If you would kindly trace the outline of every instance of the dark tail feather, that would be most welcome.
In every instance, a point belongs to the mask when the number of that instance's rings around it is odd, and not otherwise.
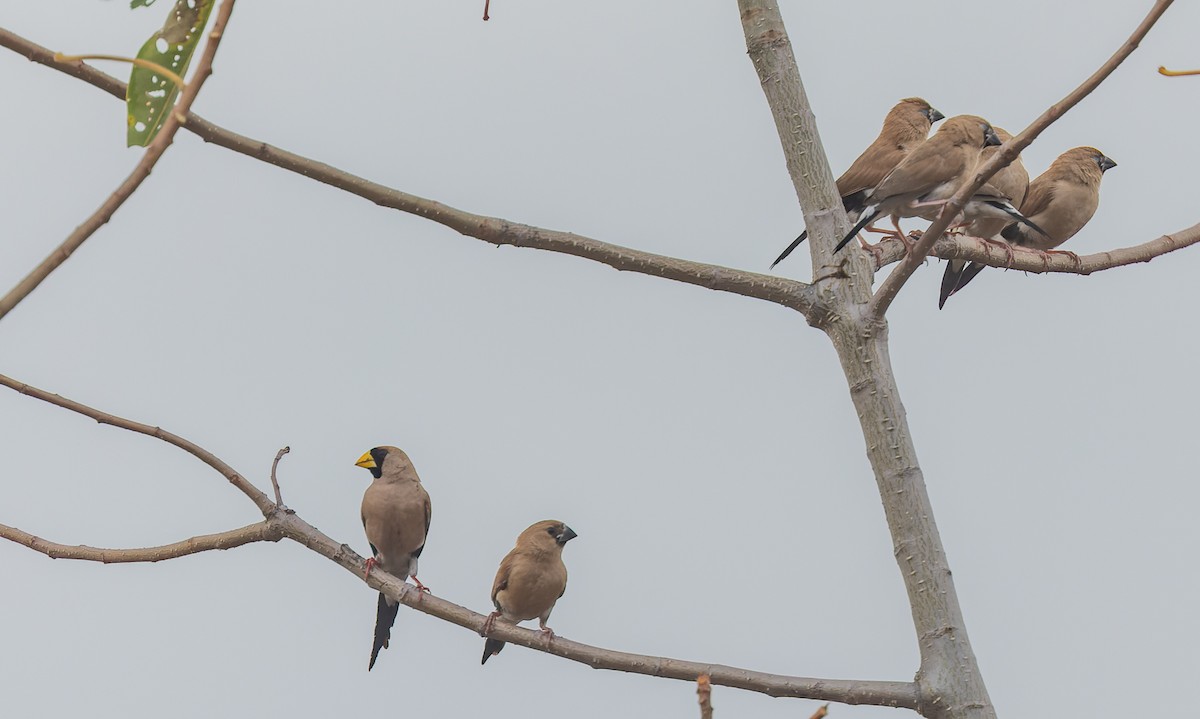
[[[957,293],[979,274],[987,265],[975,262],[971,262],[963,271],[954,290],[952,290],[951,294]]]
[[[771,270],[779,263],[790,255],[807,237],[807,231],[805,230],[780,254],[770,266]]]
[[[879,212],[877,207],[863,215],[856,224],[834,249],[834,254],[839,251],[854,237],[865,227],[871,222],[878,217]]]
[[[1028,226],[1048,239],[1051,239],[1047,232],[1031,220],[1012,207],[1010,203],[993,202],[992,205],[1005,212],[1017,222]]]
[[[384,594],[380,592],[377,607],[377,617],[372,648],[368,670],[372,669],[380,650],[388,646],[392,627],[400,605],[397,603],[389,606]]]
[[[938,305],[939,309],[943,308],[946,301],[957,289],[966,266],[966,262],[961,260],[949,260],[944,273],[941,285]]]
[[[485,642],[484,652],[482,657],[481,664],[485,664],[488,658],[499,653],[505,645],[505,642],[491,638],[487,638]]]
[[[1027,217],[1023,217],[1020,222],[1027,225],[1048,239],[1052,239],[1047,232]]]

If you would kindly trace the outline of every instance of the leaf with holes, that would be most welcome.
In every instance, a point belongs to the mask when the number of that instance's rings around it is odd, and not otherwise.
[[[186,72],[214,4],[214,0],[177,0],[161,31],[156,32],[142,47],[136,57],[167,69],[182,77]],[[126,97],[128,118],[127,146],[146,146],[153,140],[174,105],[180,89],[176,83],[152,68],[135,65],[131,73]]]

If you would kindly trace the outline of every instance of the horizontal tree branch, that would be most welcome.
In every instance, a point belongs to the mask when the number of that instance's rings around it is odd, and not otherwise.
[[[549,643],[543,632],[496,622],[490,636],[600,669],[613,670],[692,682],[702,675],[709,675],[713,684],[748,690],[776,697],[787,697],[915,709],[918,702],[916,687],[912,682],[841,680],[799,677],[761,672],[718,664],[713,664],[615,651],[572,641],[556,634]],[[488,617],[427,593],[375,567],[366,583],[407,607],[479,633]],[[277,517],[286,536],[333,561],[362,580],[366,568],[365,559],[343,544],[339,544],[294,514]]]
[[[277,542],[284,536],[281,528],[268,521],[262,521],[240,528],[214,534],[202,535],[171,544],[153,547],[117,549],[91,547],[83,545],[65,545],[46,540],[16,528],[0,524],[0,537],[22,545],[55,559],[68,559],[112,563],[156,562],[212,550],[227,550],[251,543],[266,541]]]
[[[933,246],[970,197],[998,171],[1009,164],[1047,128],[1097,88],[1136,48],[1174,0],[1157,0],[1144,19],[1117,51],[1094,73],[1064,98],[1053,105],[1014,138],[1006,143],[986,162],[979,167],[973,177],[961,185],[922,238],[884,281],[872,299],[870,310],[875,317],[882,317],[904,284],[929,253]]]
[[[1012,247],[1012,257],[999,245],[968,236],[943,236],[933,246],[930,256],[946,259],[960,259],[982,263],[990,266],[1036,273],[1066,273],[1086,275],[1112,268],[1147,262],[1162,255],[1200,243],[1200,223],[1185,229],[1133,246],[1078,256],[1078,261],[1066,253],[1045,254],[1021,247]],[[905,248],[899,240],[886,237],[879,245],[877,269],[900,260],[904,256]]]
[[[276,507],[270,498],[255,487],[234,469],[211,453],[196,444],[162,429],[116,416],[18,381],[0,373],[0,384],[21,393],[86,416],[98,422],[160,439],[191,454],[220,473],[232,484],[250,498],[264,515],[268,517],[273,513]]]
[[[225,0],[220,7],[204,51],[193,75],[192,81],[185,86],[176,107],[170,111],[166,120],[134,169],[101,206],[70,234],[61,244],[11,290],[0,299],[0,320],[4,317],[45,280],[48,276],[71,256],[82,244],[111,219],[115,212],[127,201],[150,174],[153,168],[169,146],[205,81],[212,74],[212,63],[226,24],[230,16],[235,0]],[[82,61],[58,62],[51,55],[50,59],[55,67],[83,66]]]
[[[539,249],[567,254],[605,264],[619,270],[636,272],[771,302],[808,314],[817,307],[817,295],[808,284],[795,280],[649,253],[566,232],[545,229],[472,213],[370,181],[317,161],[226,130],[190,112],[184,127],[206,141],[282,168],[356,195],[382,206],[416,215],[448,227],[464,235],[495,244]],[[94,68],[55,63],[51,51],[0,27],[0,45],[23,55],[32,61],[79,78],[119,98],[124,98],[125,84]]]

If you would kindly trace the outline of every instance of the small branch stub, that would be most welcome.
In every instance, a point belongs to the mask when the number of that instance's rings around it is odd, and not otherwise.
[[[281,509],[286,509],[282,501],[280,486],[277,479],[277,468],[280,461],[283,456],[290,452],[290,446],[285,446],[278,451],[273,461],[270,474],[270,479],[275,493],[276,506]]]
[[[710,676],[706,674],[697,677],[697,692],[699,700],[701,719],[712,719],[713,715],[713,707],[711,701],[712,686]]]
[[[827,716],[829,712],[828,710],[829,704],[827,703],[820,707],[811,715],[810,719],[823,719]]]

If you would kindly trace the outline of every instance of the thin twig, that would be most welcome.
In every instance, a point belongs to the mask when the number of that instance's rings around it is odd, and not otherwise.
[[[49,541],[10,526],[0,524],[0,537],[17,543],[55,559],[68,559],[110,563],[156,562],[212,550],[226,550],[251,543],[267,541],[276,542],[283,538],[283,531],[268,520],[220,533],[196,536],[179,542],[155,547],[116,549],[91,547],[82,545],[65,545]]]
[[[712,688],[711,679],[707,674],[697,677],[697,691],[700,708],[700,715],[701,719],[713,719],[713,707],[711,701]]]
[[[157,438],[182,449],[216,470],[254,502],[261,512],[268,517],[274,513],[275,507],[270,498],[256,488],[230,466],[205,449],[183,438],[159,428],[116,416],[18,381],[0,373],[0,384],[21,393],[89,417],[101,423]]]
[[[144,58],[122,56],[107,54],[95,54],[65,55],[61,53],[56,53],[54,59],[61,63],[78,63],[87,60],[104,60],[128,63],[160,74],[180,88],[181,90],[186,89],[186,83],[183,78],[170,69],[164,66]]]
[[[932,247],[967,201],[991,176],[1011,162],[1047,128],[1093,91],[1131,54],[1174,0],[1157,0],[1147,15],[1127,40],[1096,72],[1060,101],[1053,105],[1018,135],[998,149],[991,159],[979,167],[973,177],[963,183],[911,252],[882,283],[870,302],[870,313],[877,318],[882,318],[905,283],[922,263]]]
[[[361,197],[379,205],[422,217],[472,237],[494,244],[533,248],[563,253],[605,264],[618,270],[635,272],[772,302],[808,315],[818,307],[818,299],[811,285],[795,280],[658,255],[612,244],[574,234],[510,222],[504,219],[475,214],[375,183],[320,162],[232,132],[189,112],[185,128],[207,141]],[[118,98],[124,98],[126,84],[88,65],[73,66],[53,63],[53,52],[1,28],[0,45],[20,53],[32,61],[69,74],[97,87]]]
[[[1184,70],[1180,71],[1167,69],[1166,67],[1160,66],[1157,71],[1164,76],[1181,76],[1200,75],[1200,69],[1194,70]]]
[[[281,496],[280,486],[277,479],[277,467],[281,458],[286,454],[290,452],[290,446],[285,446],[278,451],[272,463],[270,474],[271,482],[275,493],[276,506],[280,508],[284,508]]]
[[[35,289],[101,227],[109,221],[113,215],[132,195],[150,174],[152,169],[172,142],[175,134],[184,121],[190,108],[208,76],[212,74],[212,65],[219,42],[236,0],[223,0],[207,44],[191,81],[182,92],[177,107],[172,111],[152,143],[147,148],[137,166],[101,206],[78,227],[48,256],[0,300],[0,320],[4,317]],[[73,63],[54,63],[61,68]]]
[[[824,719],[828,714],[828,704],[825,704],[820,707],[811,715],[810,719]]]

